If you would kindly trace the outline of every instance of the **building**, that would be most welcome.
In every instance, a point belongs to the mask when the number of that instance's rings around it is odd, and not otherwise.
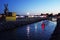
[[[16,21],[16,12],[9,12],[8,9],[8,4],[4,4],[5,9],[4,10],[4,14],[0,14],[0,21]]]
[[[6,15],[6,21],[16,21],[16,13],[15,12],[11,12],[7,17]]]

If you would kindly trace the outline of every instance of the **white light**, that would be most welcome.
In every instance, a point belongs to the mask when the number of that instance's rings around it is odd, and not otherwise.
[[[35,16],[27,16],[31,18]]]
[[[52,18],[52,21],[57,21],[57,19],[56,18]]]
[[[16,18],[19,18],[19,16],[16,16]]]
[[[24,16],[19,16],[22,18],[24,18]]]
[[[27,12],[27,15],[29,15],[29,12]]]
[[[27,34],[28,40],[30,38],[30,34],[29,36],[30,30],[30,26],[28,24],[27,29]]]
[[[37,29],[37,25],[35,23],[35,31]]]

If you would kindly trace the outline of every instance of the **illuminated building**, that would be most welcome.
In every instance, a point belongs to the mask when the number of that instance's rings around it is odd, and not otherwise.
[[[9,12],[8,9],[8,4],[4,4],[5,9],[4,10],[4,14],[0,14],[0,22],[1,20],[4,21],[16,21],[16,13],[14,12]]]
[[[6,16],[6,21],[16,21],[16,14],[17,13],[13,12],[10,14],[12,15]]]

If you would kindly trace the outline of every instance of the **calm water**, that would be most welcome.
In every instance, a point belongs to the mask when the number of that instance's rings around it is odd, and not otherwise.
[[[21,27],[19,27],[11,31],[1,32],[0,33],[0,40],[50,40],[48,39],[52,36],[51,35],[53,32],[56,26],[56,22],[48,21],[42,21],[40,22],[39,22],[32,24]],[[45,22],[45,30],[42,30],[41,26],[42,22]]]

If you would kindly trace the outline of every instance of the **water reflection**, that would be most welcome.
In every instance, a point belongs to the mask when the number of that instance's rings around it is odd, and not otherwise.
[[[56,22],[48,21],[49,22],[45,21],[41,21],[41,22],[36,23],[25,26],[21,28],[21,27],[17,29],[15,30],[17,30],[17,34],[15,35],[17,35],[17,39],[22,40],[50,40],[48,39],[52,36],[51,35],[53,32],[56,26]],[[46,30],[42,30],[41,23],[42,25],[42,22],[46,23],[45,26],[46,24],[45,29]]]
[[[52,36],[51,35],[53,32],[57,24],[56,22],[48,21],[49,22],[45,21],[39,21],[41,22],[31,24],[26,26],[16,28],[16,29],[11,31],[0,33],[0,40],[3,39],[1,40],[5,39],[10,40],[8,39],[13,40],[50,40],[48,39]],[[44,22],[46,26],[45,25],[45,30],[43,31],[41,26],[42,22]]]
[[[35,24],[35,32],[37,32],[37,24]]]
[[[30,30],[30,26],[28,24],[27,29],[27,38],[30,39],[30,34],[29,36]]]

